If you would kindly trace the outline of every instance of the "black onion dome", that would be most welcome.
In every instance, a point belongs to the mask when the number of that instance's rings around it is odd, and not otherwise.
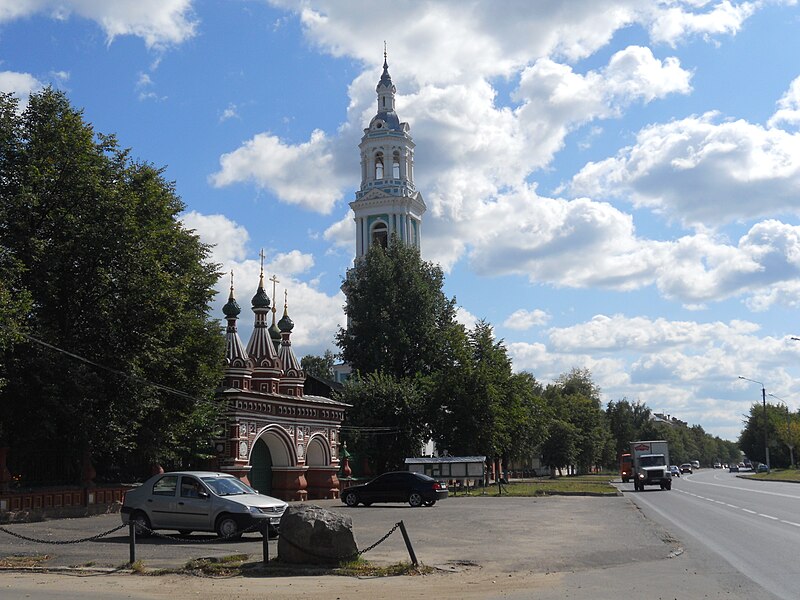
[[[278,323],[278,326],[281,332],[291,332],[294,326],[293,322],[286,312],[285,312],[283,316]]]
[[[269,297],[266,293],[263,286],[263,274],[256,293],[252,299],[252,308],[264,308],[269,309],[270,305],[270,301]]]
[[[223,312],[227,318],[237,318],[241,311],[241,309],[234,297],[232,291],[227,302],[223,307]]]

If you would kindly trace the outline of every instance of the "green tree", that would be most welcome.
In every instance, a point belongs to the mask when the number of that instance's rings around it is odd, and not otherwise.
[[[378,473],[388,470],[404,469],[404,458],[420,455],[420,450],[431,433],[423,423],[424,405],[419,388],[407,379],[401,380],[385,373],[377,372],[361,376],[357,374],[347,380],[342,391],[337,395],[337,399],[352,405],[347,414],[346,435],[349,449],[361,457],[367,457]]]
[[[614,463],[607,466],[614,467],[621,453],[630,453],[630,442],[643,439],[640,433],[650,418],[650,409],[645,405],[638,402],[631,403],[626,398],[615,402],[610,400],[606,409],[606,419],[613,442],[615,451]]]
[[[394,236],[386,249],[374,244],[366,254],[348,273],[342,286],[347,302],[344,309],[349,321],[346,328],[340,328],[337,334],[337,341],[342,357],[354,370],[363,374],[381,371],[399,378],[411,378],[428,374],[439,368],[446,359],[446,342],[449,330],[455,327],[455,299],[447,299],[442,290],[444,278],[441,268],[421,259],[417,249],[401,242]]]
[[[314,375],[323,379],[334,380],[333,365],[334,367],[334,354],[329,350],[325,350],[323,356],[307,355],[301,359],[301,367],[305,373]]]
[[[592,466],[599,466],[610,453],[606,447],[614,443],[600,403],[600,391],[591,378],[591,373],[586,369],[573,369],[569,372],[562,375],[552,384],[547,386],[544,391],[544,397],[553,413],[555,418],[570,424],[574,427],[574,440],[570,440],[574,447],[574,463],[566,463],[561,466],[576,465],[581,472],[587,472]],[[558,443],[558,438],[547,440],[550,446]],[[551,430],[549,439],[559,432]]]
[[[32,303],[21,324],[31,337],[3,350],[8,383],[0,393],[0,414],[13,453],[45,448],[51,453],[92,451],[101,477],[104,470],[144,468],[148,460],[181,461],[187,452],[202,453],[216,426],[218,411],[211,398],[220,378],[224,342],[218,321],[208,314],[219,267],[209,262],[209,249],[178,220],[185,207],[160,169],[131,159],[112,136],[97,135],[63,93],[49,89],[32,95],[21,114],[13,96],[0,96],[0,240],[20,266],[11,282],[11,296],[28,295]],[[183,393],[169,393],[158,385],[177,389]]]
[[[550,422],[549,433],[542,444],[541,449],[542,460],[550,469],[551,474],[555,476],[556,471],[562,475],[562,467],[575,464],[578,457],[578,446],[580,439],[580,434],[576,426],[567,421],[556,418]]]

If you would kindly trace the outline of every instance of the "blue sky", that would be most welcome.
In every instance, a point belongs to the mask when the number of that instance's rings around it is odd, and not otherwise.
[[[517,370],[529,370],[545,384],[573,367],[589,368],[607,400],[635,399],[728,439],[736,439],[749,404],[760,399],[760,386],[738,379],[739,375],[762,382],[794,410],[800,408],[800,343],[790,339],[800,334],[800,132],[800,9],[794,1],[610,0],[535,2],[394,2],[386,6],[364,1],[0,0],[0,89],[22,97],[49,84],[64,91],[98,132],[113,133],[136,157],[164,168],[188,208],[183,221],[214,247],[214,259],[236,273],[236,296],[244,308],[257,288],[260,248],[265,249],[267,275],[277,274],[279,303],[287,289],[297,355],[318,354],[333,346],[333,335],[343,318],[340,282],[354,255],[354,230],[349,205],[360,182],[358,141],[376,106],[376,92],[386,40],[400,119],[409,122],[416,145],[416,183],[428,205],[422,228],[422,254],[447,270],[446,292],[457,298],[463,323],[485,318],[506,343]],[[220,316],[229,282],[221,279],[215,310]],[[246,342],[252,321],[245,309],[239,331]]]

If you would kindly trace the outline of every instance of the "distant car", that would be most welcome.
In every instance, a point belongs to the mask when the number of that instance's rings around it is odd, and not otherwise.
[[[766,464],[762,463],[760,464],[759,464],[756,471],[760,473],[761,472],[768,472],[769,470],[768,466]]]
[[[739,472],[739,466],[735,464],[731,464],[729,468],[729,472]]]
[[[126,492],[121,511],[122,523],[134,522],[137,526],[137,535],[146,536],[156,529],[176,530],[180,533],[186,535],[194,531],[216,532],[220,537],[239,537],[242,531],[253,526],[267,525],[272,533],[276,532],[280,519],[287,507],[286,502],[257,492],[230,474],[200,471],[170,472],[153,476],[138,487]]]
[[[700,465],[699,461],[694,460],[696,461],[691,461],[691,463],[690,463],[693,469],[700,469]]]
[[[382,474],[367,483],[346,488],[341,495],[342,502],[351,507],[356,507],[359,503],[369,507],[372,503],[407,502],[413,507],[424,506],[432,506],[439,500],[447,498],[448,494],[448,489],[446,485],[424,474],[407,471],[396,471]]]
[[[720,462],[716,462],[713,464],[713,468],[716,469],[722,468],[722,466]]]
[[[670,468],[670,472],[673,477],[680,477],[681,473],[679,469],[676,465],[671,465]]]
[[[684,463],[680,465],[680,472],[681,474],[686,473],[692,474],[693,472],[693,467],[691,463]]]

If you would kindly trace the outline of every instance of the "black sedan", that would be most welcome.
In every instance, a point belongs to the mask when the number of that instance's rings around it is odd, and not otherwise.
[[[384,473],[365,484],[352,486],[344,490],[340,499],[348,506],[354,507],[361,503],[365,506],[369,506],[373,503],[400,502],[407,502],[413,507],[434,505],[437,501],[448,497],[448,490],[446,485],[424,474],[406,471]]]

